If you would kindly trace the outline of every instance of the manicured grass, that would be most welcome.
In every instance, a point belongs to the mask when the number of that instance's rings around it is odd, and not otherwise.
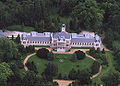
[[[66,74],[68,74],[71,69],[74,68],[75,70],[79,70],[77,69],[81,70],[85,69],[90,68],[92,64],[94,61],[91,59],[87,57],[86,58],[82,60],[78,60],[77,62],[71,62],[70,60],[72,55],[70,54],[55,54],[55,58],[54,61],[51,62],[58,66],[58,69],[59,73]],[[49,61],[42,59],[39,58],[35,55],[31,57],[28,61],[34,61],[34,62],[36,65],[39,72],[40,73],[42,73],[43,72],[45,68],[45,63],[46,65]],[[60,59],[63,59],[64,61],[62,64],[60,61]],[[79,67],[76,66],[80,65],[79,66]]]
[[[8,26],[7,29],[12,31],[16,31],[29,32],[34,31],[34,28],[32,27],[26,26],[25,25],[23,29],[21,25],[14,25],[12,26]]]

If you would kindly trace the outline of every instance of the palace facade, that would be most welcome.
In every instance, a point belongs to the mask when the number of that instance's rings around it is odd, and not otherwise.
[[[66,27],[64,23],[62,26],[62,28],[61,32],[52,33],[50,32],[39,33],[37,32],[31,32],[30,34],[24,33],[20,36],[21,38],[21,44],[25,46],[33,45],[44,46],[49,46],[53,49],[57,50],[57,52],[65,52],[65,51],[70,49],[72,47],[91,47],[100,48],[101,46],[101,41],[100,37],[96,34],[95,36],[95,34],[91,35],[90,33],[83,33],[79,34],[75,33],[70,33],[66,32]]]

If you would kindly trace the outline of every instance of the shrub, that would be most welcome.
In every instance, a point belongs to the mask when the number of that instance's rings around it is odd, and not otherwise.
[[[45,48],[41,48],[43,49],[39,49],[36,54],[39,58],[41,58],[48,59],[47,54],[48,56],[49,50]]]
[[[86,57],[84,52],[79,50],[75,52],[77,56],[77,59],[80,60],[85,58]]]

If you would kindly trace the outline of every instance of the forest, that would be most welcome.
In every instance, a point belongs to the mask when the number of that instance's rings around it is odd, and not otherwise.
[[[19,25],[22,27],[18,28],[22,30],[20,31],[24,31],[25,26],[33,27],[35,31],[40,32],[48,31],[53,32],[60,31],[61,25],[61,24],[65,23],[67,27],[67,31],[70,32],[75,32],[79,33],[82,30],[94,31],[95,32],[104,37],[105,37],[104,42],[108,48],[113,49],[113,45],[119,44],[119,42],[118,38],[120,37],[119,33],[120,33],[119,29],[120,27],[119,20],[120,22],[120,1],[118,0],[1,0],[0,3],[0,28],[4,30],[9,30],[10,28],[9,29],[10,26]],[[16,28],[15,26],[15,30],[17,30]],[[115,40],[115,42],[112,41]]]
[[[95,33],[100,35],[105,46],[112,51],[112,56],[114,57],[113,61],[115,70],[118,72],[111,73],[107,76],[101,78],[102,82],[106,86],[118,86],[120,83],[120,57],[120,5],[120,1],[118,0],[0,0],[0,27],[3,31],[7,30],[11,30],[10,27],[15,28],[14,30],[21,31],[25,31],[23,30],[27,27],[31,27],[33,29],[27,28],[30,31],[34,30],[35,31],[39,32],[43,32],[47,31],[54,32],[60,31],[62,23],[66,24],[68,33],[69,32],[76,32],[78,33],[84,30],[95,32]],[[10,40],[6,38],[0,38],[0,85],[5,86],[45,86],[49,84],[49,86],[57,86],[56,83],[47,82],[52,80],[52,77],[50,80],[46,80],[50,77],[41,76],[37,75],[37,70],[33,62],[28,64],[29,65],[34,65],[32,66],[35,71],[26,72],[22,72],[24,71],[22,62],[23,62],[24,57],[29,54],[35,52],[34,47],[35,46],[30,46],[26,48],[19,44],[19,38],[14,39]],[[96,58],[97,57],[103,57],[96,53],[95,54],[95,50],[91,50],[90,55],[94,54]],[[83,77],[80,75],[84,75],[84,71],[80,72],[79,70],[78,72],[80,77],[78,77],[80,81]],[[85,77],[88,81],[87,83],[85,79],[85,82],[89,85],[87,86],[91,86],[92,81],[87,78],[89,77]],[[71,73],[72,79],[74,74],[74,68]],[[106,59],[104,59],[106,65],[110,66],[106,61]],[[86,76],[90,75],[89,74],[85,74]],[[51,66],[54,67],[53,63]],[[61,75],[58,76],[61,78]],[[14,83],[12,82],[17,81]],[[93,85],[96,86],[98,85]]]

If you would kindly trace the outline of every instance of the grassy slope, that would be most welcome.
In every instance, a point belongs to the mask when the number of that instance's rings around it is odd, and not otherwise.
[[[29,32],[34,31],[34,28],[33,27],[25,26],[24,25],[24,29],[20,26],[22,25],[11,25],[13,26],[8,26],[7,29],[12,31],[16,31]]]
[[[114,67],[114,63],[115,63],[114,59],[112,55],[112,52],[106,52],[106,56],[108,61],[108,65],[110,66],[106,67],[103,67],[102,70],[101,74],[97,77],[93,79],[93,83],[99,84],[103,84],[101,80],[100,79],[100,78],[105,76],[109,74],[111,72],[115,72],[116,71]],[[94,86],[94,85],[93,84],[93,86]]]
[[[53,61],[52,62],[57,65],[58,65],[59,73],[65,74],[69,73],[69,71],[73,68],[77,70],[77,69],[82,70],[88,68],[90,68],[92,64],[94,61],[91,59],[87,57],[83,60],[79,60],[76,62],[71,62],[70,60],[71,56],[69,53],[68,55],[62,54],[56,54],[55,56],[55,60]],[[46,64],[49,62],[46,60],[38,58],[35,54],[35,56],[33,56],[28,60],[30,61],[34,61],[36,65],[39,72],[39,73],[43,72],[43,71],[45,68],[45,64]],[[64,59],[64,62],[62,63],[58,60],[63,59]],[[79,65],[79,67],[76,66]]]

